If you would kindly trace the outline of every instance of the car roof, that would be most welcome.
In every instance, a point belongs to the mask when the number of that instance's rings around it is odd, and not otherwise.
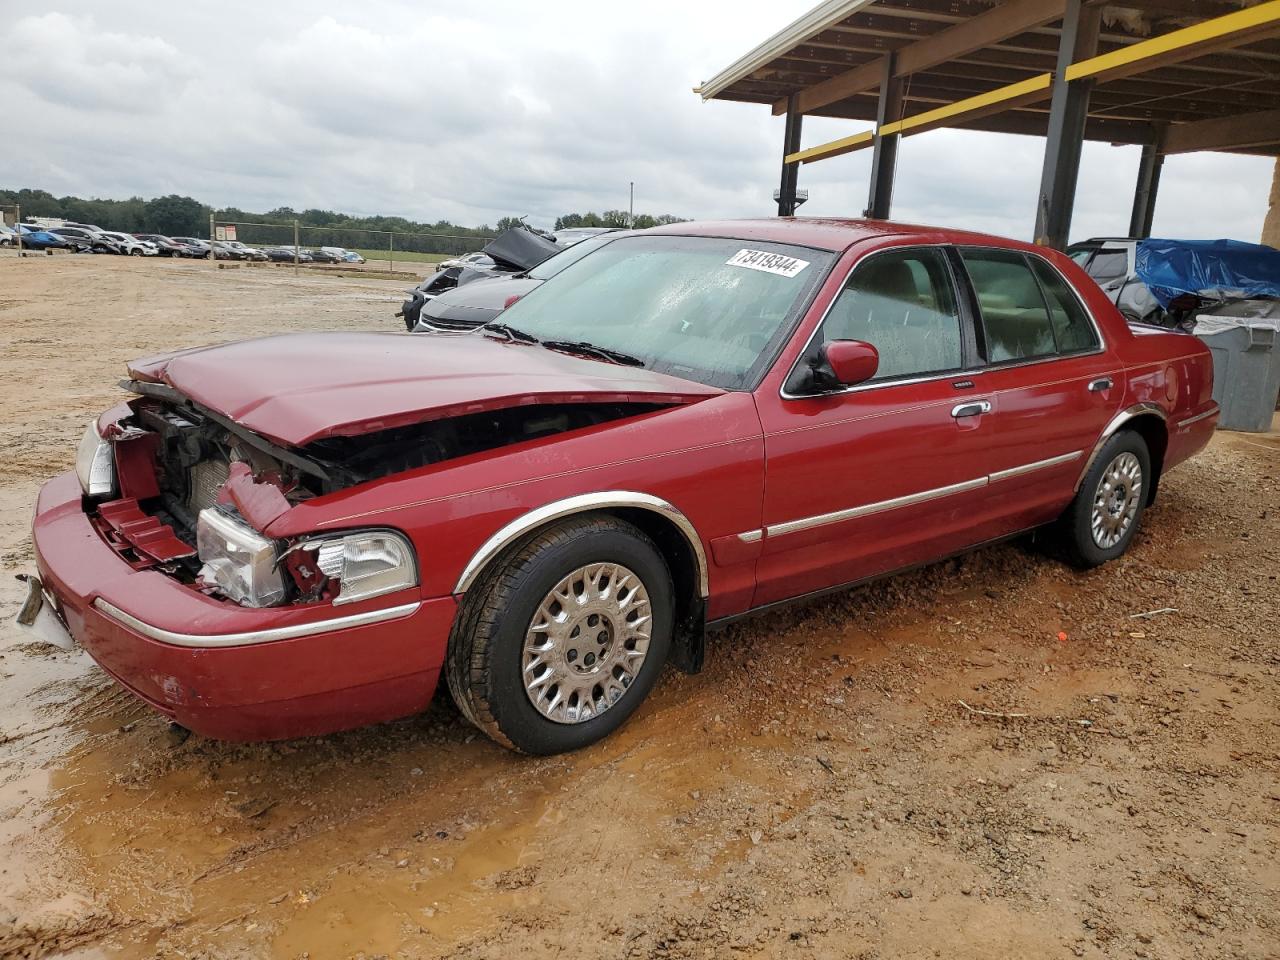
[[[991,244],[1029,248],[1033,245],[992,235],[948,228],[877,220],[805,217],[680,222],[639,231],[641,235],[652,234],[717,237],[793,244],[840,253],[858,243],[868,240],[893,237],[919,237],[934,242],[973,244]]]

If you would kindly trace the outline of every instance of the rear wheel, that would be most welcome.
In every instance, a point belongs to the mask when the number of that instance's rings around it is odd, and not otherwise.
[[[468,593],[451,639],[446,669],[451,694],[466,717],[494,740],[527,754],[551,754],[576,749],[601,739],[622,724],[651,690],[668,656],[673,622],[673,589],[669,571],[654,542],[632,525],[608,515],[570,519],[534,536]]]
[[[1082,482],[1072,503],[1059,521],[1058,533],[1066,558],[1077,567],[1087,569],[1114,559],[1125,552],[1138,529],[1148,496],[1152,475],[1149,450],[1142,436],[1130,431],[1120,431],[1106,442]]]

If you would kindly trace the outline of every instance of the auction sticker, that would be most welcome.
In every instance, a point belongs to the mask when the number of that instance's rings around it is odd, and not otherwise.
[[[780,254],[750,249],[741,249],[726,261],[726,265],[731,265],[794,278],[809,265],[810,262]]]

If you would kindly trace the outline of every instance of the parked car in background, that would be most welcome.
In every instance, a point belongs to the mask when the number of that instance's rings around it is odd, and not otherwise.
[[[264,251],[258,248],[249,246],[239,241],[223,241],[226,248],[239,254],[239,259],[245,260],[260,261],[264,262],[269,259]]]
[[[325,248],[319,248],[317,249],[309,249],[307,252],[312,261],[320,263],[335,264],[344,262],[343,257]]]
[[[121,252],[121,244],[105,232],[87,226],[69,225],[59,227],[49,228],[51,232],[63,237],[82,251],[88,250],[94,253],[106,253],[117,254]]]
[[[333,246],[325,246],[320,248],[321,250],[332,254],[338,258],[338,262],[350,262],[361,263],[366,262],[364,258],[358,254],[345,248]]]
[[[263,250],[268,259],[274,262],[294,262],[295,258],[295,249],[292,247],[274,247]],[[300,263],[311,262],[312,258],[306,251],[298,250],[296,259]]]
[[[464,267],[483,269],[492,267],[495,263],[491,258],[482,252],[474,252],[458,257],[439,261],[436,266],[437,271],[451,268]]]
[[[487,243],[481,254],[486,260],[473,260],[468,264],[441,269],[426,278],[414,288],[406,291],[407,296],[396,316],[402,318],[408,330],[414,330],[424,304],[443,292],[488,276],[519,273],[528,270],[561,251],[552,241],[528,229],[521,227],[509,230]]]
[[[0,222],[0,247],[4,247],[15,246],[17,242],[17,231]]]
[[[75,245],[63,237],[49,231],[19,223],[18,230],[21,236],[21,243],[24,248],[32,250],[77,249]]]
[[[157,255],[159,251],[156,247],[127,234],[109,231],[101,231],[101,236],[114,241],[117,245],[119,253],[134,256],[152,256]]]
[[[444,292],[425,302],[421,308],[415,332],[474,329],[492,320],[509,305],[594,251],[618,238],[629,235],[630,231],[602,231],[548,258],[529,270],[518,273],[496,273]]]
[[[161,255],[171,257],[189,257],[198,255],[195,248],[167,236],[156,234],[135,234],[134,237],[140,241],[153,244]]]
[[[195,256],[207,258],[209,254],[210,244],[208,240],[200,238],[190,237],[171,237],[174,242],[185,245],[193,250]]]
[[[88,425],[72,470],[41,489],[32,526],[37,570],[21,618],[75,639],[129,690],[173,721],[210,737],[252,740],[318,734],[424,710],[442,677],[469,721],[504,745],[537,755],[579,748],[612,732],[642,703],[667,663],[696,672],[705,657],[705,628],[786,601],[836,590],[1038,528],[1081,568],[1118,558],[1130,545],[1165,473],[1206,445],[1217,423],[1209,352],[1195,336],[1127,324],[1094,282],[1061,253],[997,237],[890,222],[781,219],[667,225],[609,243],[521,299],[479,332],[414,336],[345,332],[284,335],[150,357],[128,365],[130,398]]]

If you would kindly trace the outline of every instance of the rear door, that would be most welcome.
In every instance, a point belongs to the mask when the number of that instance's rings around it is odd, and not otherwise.
[[[1072,498],[1077,480],[1092,448],[1124,397],[1124,371],[1106,350],[1099,329],[1083,302],[1060,272],[1044,256],[1008,249],[965,247],[960,249],[961,275],[969,281],[969,295],[978,317],[979,351],[984,361],[983,382],[997,409],[989,454],[990,494],[1004,514],[1004,526],[1009,533],[1053,519]]]

